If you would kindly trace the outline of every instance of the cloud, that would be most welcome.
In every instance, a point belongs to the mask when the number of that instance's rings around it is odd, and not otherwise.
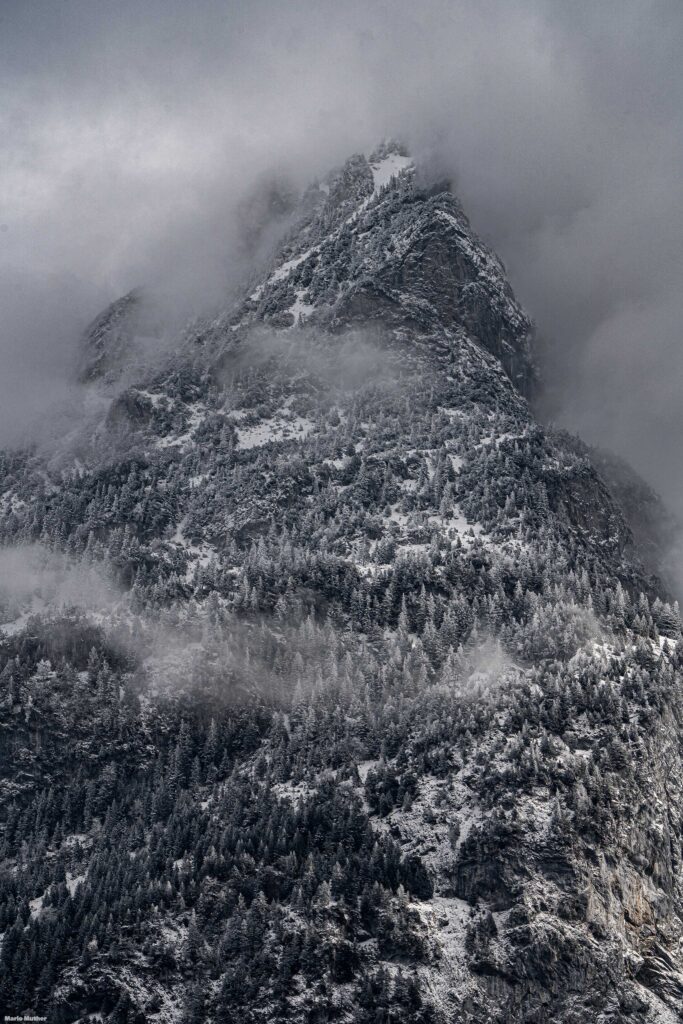
[[[19,379],[32,412],[73,346],[74,324],[133,286],[146,283],[179,316],[225,302],[251,260],[266,251],[278,228],[266,225],[270,203],[253,199],[285,181],[294,191],[354,151],[370,149],[384,135],[400,136],[434,169],[452,176],[476,229],[501,252],[519,296],[538,323],[546,381],[545,410],[571,427],[623,454],[683,509],[683,487],[675,447],[682,424],[677,382],[682,381],[683,147],[683,10],[677,0],[605,0],[600,4],[554,0],[426,0],[420,6],[406,0],[292,0],[288,2],[220,0],[106,3],[101,0],[6,0],[0,25],[3,159],[0,174],[0,273],[33,281],[1,327],[0,409],[12,409]],[[0,442],[4,440],[17,411],[0,413]]]
[[[16,447],[38,439],[49,439],[56,421],[62,421],[66,409],[73,409],[74,399],[72,382],[76,371],[77,339],[88,316],[92,300],[97,294],[88,284],[58,270],[35,272],[27,266],[0,264],[0,446]],[[101,291],[98,296],[103,300],[107,294]]]
[[[75,607],[86,608],[92,613],[109,612],[121,597],[120,592],[101,570],[94,566],[54,552],[39,544],[31,544],[0,548],[0,629],[10,634],[23,627],[29,615],[41,612],[48,608],[54,610]]]
[[[381,329],[351,329],[336,334],[334,346],[330,346],[317,327],[305,325],[292,332],[277,331],[264,324],[250,328],[247,345],[240,344],[223,352],[218,370],[218,378],[224,387],[232,386],[235,377],[248,368],[261,368],[270,364],[291,373],[295,371],[316,378],[319,384],[325,385],[327,398],[340,391],[354,392],[370,383],[385,390],[395,387],[401,372],[400,361],[395,359],[382,343]]]

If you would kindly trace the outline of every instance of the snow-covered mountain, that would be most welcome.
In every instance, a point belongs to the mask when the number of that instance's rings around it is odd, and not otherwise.
[[[0,761],[2,998],[10,1013],[49,1011],[55,1020],[510,1022],[674,1022],[683,1011],[680,620],[660,574],[670,526],[653,493],[624,466],[537,422],[528,403],[536,383],[531,322],[514,297],[501,262],[477,237],[447,184],[427,181],[402,147],[387,142],[367,157],[358,155],[303,194],[280,246],[235,304],[213,319],[196,322],[159,355],[141,291],[115,302],[85,333],[80,377],[87,417],[55,453],[17,452],[0,455],[0,621]]]

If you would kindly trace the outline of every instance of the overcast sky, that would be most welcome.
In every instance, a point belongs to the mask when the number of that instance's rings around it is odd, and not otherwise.
[[[2,0],[0,7],[0,360],[0,440],[11,440],[12,426],[36,414],[66,376],[76,331],[105,302],[142,281],[190,311],[218,302],[239,270],[239,204],[259,181],[283,174],[298,185],[385,136],[398,136],[452,179],[475,227],[504,257],[517,293],[539,326],[547,387],[547,407],[584,436],[621,452],[683,511],[683,467],[678,453],[683,425],[683,61],[683,4],[678,0],[362,0],[192,0]]]

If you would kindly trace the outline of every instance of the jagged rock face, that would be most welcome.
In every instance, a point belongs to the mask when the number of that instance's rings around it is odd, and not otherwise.
[[[514,298],[501,263],[476,236],[455,197],[445,188],[436,192],[418,183],[414,164],[397,146],[383,146],[368,158],[353,156],[340,171],[307,196],[304,207],[308,212],[284,245],[267,280],[253,291],[232,326],[244,326],[262,320],[279,328],[312,322],[333,330],[374,326],[395,338],[415,344],[423,340],[457,350],[465,335],[493,354],[521,390],[527,390],[534,376],[529,347],[532,325]]]
[[[79,376],[81,381],[86,382],[120,372],[126,361],[131,355],[131,347],[139,320],[142,295],[139,290],[133,290],[114,302],[97,317],[87,328],[82,339],[82,352]]]
[[[109,305],[86,329],[81,339],[78,381],[82,384],[98,384],[100,389],[109,388],[113,393],[151,373],[164,362],[166,356],[165,347],[169,342],[169,329],[159,306],[143,288],[136,288]]]
[[[448,188],[421,184],[406,152],[389,143],[309,188],[295,211],[284,197],[274,208],[295,225],[268,269],[237,304],[209,323],[194,324],[153,371],[135,366],[141,299],[132,293],[110,307],[86,333],[85,388],[105,405],[101,420],[57,471],[33,453],[0,454],[0,581],[16,575],[3,547],[19,543],[32,568],[28,587],[0,593],[0,1002],[13,1014],[49,1008],[58,1021],[258,1022],[389,1021],[423,1024],[671,1024],[683,1014],[683,779],[680,621],[655,575],[662,548],[655,496],[623,469],[618,472],[580,442],[536,423],[525,396],[532,380],[531,323],[515,300],[499,260],[480,243]],[[115,581],[114,597],[100,595],[104,576]]]

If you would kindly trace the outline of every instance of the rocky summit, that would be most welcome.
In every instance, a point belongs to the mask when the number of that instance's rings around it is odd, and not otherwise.
[[[0,998],[5,1014],[45,1016],[52,1024],[93,1021],[199,1024],[670,1024],[683,1019],[683,715],[681,622],[664,569],[673,526],[653,492],[619,461],[537,421],[530,403],[538,386],[531,322],[515,298],[500,260],[479,240],[447,183],[430,181],[400,145],[386,143],[313,184],[277,222],[287,227],[266,266],[245,268],[246,285],[236,301],[163,344],[143,288],[116,301],[83,335],[73,420],[52,445],[0,453]]]

